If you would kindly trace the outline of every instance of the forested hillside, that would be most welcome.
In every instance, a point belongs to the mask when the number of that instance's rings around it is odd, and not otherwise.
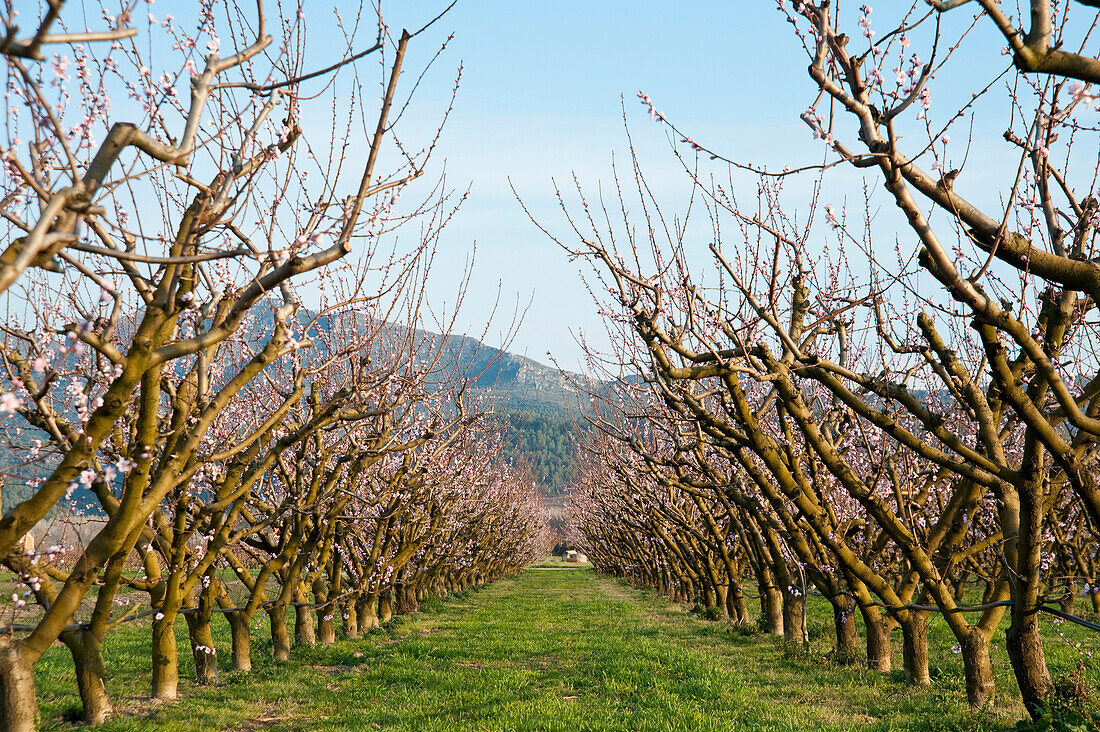
[[[575,414],[581,401],[573,384],[581,380],[579,375],[565,373],[527,357],[511,353],[485,344],[472,337],[460,335],[442,335],[426,331],[417,331],[418,343],[415,350],[430,353],[440,350],[443,355],[435,369],[442,374],[460,374],[470,379],[473,385],[491,395],[497,415],[509,430],[507,444],[530,462],[544,495],[559,495],[567,491],[575,453],[573,437],[577,425],[584,423]],[[297,316],[304,325],[314,316],[303,309]],[[324,316],[319,321],[319,327],[340,327]],[[368,323],[357,322],[356,329],[367,329]],[[397,329],[393,332],[400,337],[402,331]]]
[[[567,411],[532,402],[523,406],[504,408],[507,424],[514,430],[512,445],[515,450],[529,460],[536,474],[541,480],[543,493],[547,495],[559,495],[567,490],[576,449],[573,438],[575,428],[574,421]]]
[[[512,431],[508,436],[511,447],[530,462],[544,495],[553,496],[567,492],[576,454],[575,433],[585,423],[578,413],[580,401],[572,382],[578,376],[566,374],[528,358],[489,347],[470,338],[451,338],[452,351],[461,371],[477,376],[474,384],[491,392],[499,399],[497,413]]]
[[[473,338],[464,336],[444,336],[426,331],[417,331],[424,352],[430,351],[444,337],[443,357],[436,369],[441,373],[459,373],[470,377],[474,385],[491,396],[498,416],[508,431],[506,444],[529,461],[545,495],[559,495],[567,490],[575,452],[572,439],[576,421],[571,415],[579,401],[569,378],[558,370],[521,356],[486,345]],[[9,446],[0,444],[0,474],[3,478],[0,500],[4,512],[33,493],[26,483],[40,477],[41,466],[24,466]],[[76,486],[66,503],[68,507],[81,511],[99,512],[98,505],[83,486]],[[258,333],[270,332],[274,325],[270,311],[259,316],[255,326]],[[345,326],[346,322],[336,323],[330,315],[318,319],[318,328],[325,331]],[[296,316],[302,328],[316,315],[303,307]],[[29,432],[23,431],[16,439],[21,444],[29,444]],[[357,321],[354,330],[364,330],[367,324]],[[319,340],[313,347],[324,348],[326,343]],[[264,344],[257,339],[256,348]]]

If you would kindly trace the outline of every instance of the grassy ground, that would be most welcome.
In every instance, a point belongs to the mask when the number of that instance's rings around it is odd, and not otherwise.
[[[112,694],[124,713],[107,727],[114,730],[270,729],[543,730],[916,729],[993,729],[1009,727],[1022,710],[1008,692],[1007,661],[998,654],[1000,705],[988,715],[972,715],[965,710],[960,663],[941,627],[932,627],[935,686],[911,692],[896,674],[886,675],[828,664],[828,609],[815,603],[809,627],[814,641],[809,652],[787,652],[773,638],[740,634],[722,623],[704,621],[648,591],[633,589],[584,569],[530,570],[478,592],[436,603],[360,640],[342,641],[330,648],[296,649],[290,664],[269,662],[264,628],[254,636],[254,672],[248,676],[222,672],[222,685],[205,689],[181,681],[181,701],[158,705],[145,698],[149,678],[148,629],[127,629],[108,636],[105,652]],[[78,710],[67,650],[57,647],[38,666],[37,677],[47,729],[65,729]],[[1068,642],[1084,642],[1100,652],[1100,638],[1059,628],[1071,641],[1051,643],[1051,665],[1057,673],[1071,669],[1079,655]],[[191,673],[181,622],[181,674]],[[1089,683],[1097,684],[1097,661],[1090,661]]]

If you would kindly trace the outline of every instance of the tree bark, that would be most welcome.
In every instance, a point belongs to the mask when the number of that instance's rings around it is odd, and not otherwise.
[[[794,591],[786,591],[782,593],[783,636],[785,644],[789,646],[803,646],[809,642],[806,634],[804,613],[805,609],[804,597],[798,589],[793,587]]]
[[[1078,592],[1078,586],[1073,580],[1067,581],[1063,589],[1063,594],[1059,602],[1061,610],[1068,614],[1073,614]]]
[[[715,586],[716,604],[719,609],[722,616],[726,619],[730,619],[731,615],[727,600],[729,593],[729,586],[724,584],[720,584]]]
[[[347,638],[357,638],[359,635],[359,618],[357,610],[357,603],[355,598],[351,598],[343,603],[343,609],[344,633]]]
[[[250,618],[241,611],[237,610],[225,614],[230,626],[232,651],[232,668],[237,671],[251,671],[250,627],[249,626]]]
[[[713,587],[709,583],[703,586],[703,604],[705,608],[716,607],[717,603],[716,593]]]
[[[106,688],[106,675],[101,648],[101,641],[92,630],[84,628],[62,632],[60,639],[69,649],[73,658],[78,689],[82,704],[82,721],[89,725],[102,725],[113,714],[113,707]]]
[[[312,608],[304,605],[307,599],[304,595],[300,595],[294,608],[295,614],[295,644],[299,646],[312,647],[316,645],[316,637],[314,621],[314,612]]]
[[[761,608],[767,620],[767,633],[776,636],[785,636],[784,627],[782,594],[778,588],[773,585],[767,585],[761,589]]]
[[[966,602],[965,592],[966,588],[966,581],[969,574],[968,572],[963,572],[952,582],[954,599],[957,604],[964,605]]]
[[[979,628],[973,627],[960,644],[964,665],[968,702],[971,709],[977,711],[992,703],[995,693],[995,684],[989,652],[989,640]]]
[[[327,646],[333,644],[336,640],[336,629],[334,615],[338,608],[338,604],[332,603],[318,609],[317,614],[318,618],[317,625],[318,634],[321,645]]]
[[[217,683],[217,654],[214,643],[209,613],[204,613],[201,609],[197,612],[185,615],[195,667],[195,674],[196,682],[201,685],[212,685]]]
[[[1034,718],[1037,714],[1043,700],[1051,691],[1052,683],[1047,664],[1038,622],[1038,612],[1014,605],[1012,611],[1010,624],[1006,631],[1006,646],[1015,677],[1026,708]]]
[[[378,607],[378,619],[383,623],[387,622],[393,617],[392,602],[392,591],[384,591],[379,598]]]
[[[152,630],[152,696],[156,699],[175,700],[178,695],[179,672],[178,667],[178,649],[175,634],[175,612],[166,614],[158,613],[158,619],[154,619]]]
[[[851,598],[846,595],[837,595],[830,601],[832,606],[836,641],[834,650],[838,661],[843,665],[851,665],[857,662],[859,643],[858,628],[855,619],[854,604]]]
[[[892,652],[888,619],[884,615],[876,606],[860,606],[866,631],[867,667],[883,673],[889,673],[892,669]]]
[[[279,661],[290,661],[290,640],[287,619],[287,608],[285,604],[277,603],[269,607],[267,611],[269,618],[273,657]]]
[[[377,611],[379,603],[376,595],[369,594],[361,597],[356,604],[359,628],[362,633],[380,625]]]
[[[929,613],[910,609],[905,620],[901,624],[903,639],[903,665],[907,684],[913,686],[927,686],[931,685],[929,670],[928,638],[927,633],[929,618]]]
[[[742,590],[740,583],[731,585],[727,598],[727,602],[731,607],[731,616],[737,624],[743,625],[752,621],[749,616],[746,596]]]
[[[414,588],[407,585],[403,584],[395,587],[393,610],[398,615],[408,614],[417,611],[419,607]]]
[[[21,643],[17,641],[0,638],[0,718],[3,722],[3,729],[9,732],[34,732],[38,727],[39,715],[33,672],[33,664],[29,661]]]

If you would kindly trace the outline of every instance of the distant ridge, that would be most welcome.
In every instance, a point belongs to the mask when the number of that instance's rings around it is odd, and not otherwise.
[[[544,494],[553,496],[567,493],[577,452],[574,440],[578,412],[586,403],[573,383],[584,383],[583,377],[483,343],[476,338],[465,335],[442,335],[418,328],[414,333],[417,352],[441,356],[435,370],[442,374],[459,374],[469,378],[473,387],[488,394],[495,405],[495,416],[508,431],[509,448],[529,461]],[[344,313],[321,317],[315,327],[320,330],[350,327],[360,332],[378,325],[366,322],[362,313]],[[387,337],[387,329],[396,340],[407,338],[407,330],[401,325],[381,327],[382,340]],[[314,314],[300,308],[296,318],[303,326],[314,318]],[[269,328],[260,332],[271,333]]]
[[[581,379],[580,375],[564,373],[557,368],[545,365],[526,356],[522,356],[486,345],[469,336],[452,336],[446,346],[453,359],[462,365],[459,370],[474,379],[473,386],[503,393],[507,404],[513,407],[532,405],[567,410],[576,406],[579,395],[569,379]]]
[[[454,335],[444,337],[431,331],[417,330],[414,336],[428,350],[441,349],[440,371],[464,374],[473,380],[471,385],[496,397],[496,416],[508,430],[509,446],[530,461],[545,494],[557,495],[566,492],[576,450],[572,440],[574,420],[571,414],[580,404],[579,395],[570,383],[570,378],[583,379],[579,374],[564,374],[556,368],[482,343],[473,337]],[[33,492],[28,483],[49,471],[46,465],[23,465],[21,458],[5,445],[0,445],[0,510],[8,510]],[[356,329],[366,329],[361,313],[319,317],[316,328],[322,332],[333,327],[347,327],[350,315]],[[273,312],[268,310],[247,327],[255,336],[256,345],[266,341],[273,332]],[[98,502],[84,487],[78,487],[72,494],[73,507],[79,512],[101,513]],[[301,307],[294,318],[303,327],[317,315]],[[404,327],[392,326],[394,336],[406,334]],[[28,440],[35,434],[29,427],[24,433]]]
[[[563,412],[577,406],[579,395],[569,380],[582,381],[583,377],[545,365],[533,359],[490,346],[469,335],[443,335],[418,328],[414,333],[418,349],[428,353],[441,352],[442,358],[437,370],[442,373],[458,373],[472,379],[473,386],[499,393],[509,408],[532,407],[540,411],[546,410]],[[362,312],[345,312],[318,317],[315,328],[323,332],[332,328],[352,328],[360,332],[377,325],[367,323]],[[273,329],[273,313],[269,311],[259,319],[257,332],[262,338],[269,337]],[[294,318],[303,328],[317,315],[305,308],[300,308]],[[397,338],[405,338],[407,331],[403,325],[381,327],[383,338],[388,330]],[[313,347],[323,347],[316,342]]]
[[[529,461],[544,495],[560,496],[568,492],[577,453],[574,436],[578,420],[576,414],[583,403],[573,383],[583,383],[583,377],[542,364],[532,359],[486,345],[473,338],[462,336],[451,336],[443,346],[447,366],[472,379],[473,386],[498,397],[496,416],[509,430],[508,437],[511,449]]]

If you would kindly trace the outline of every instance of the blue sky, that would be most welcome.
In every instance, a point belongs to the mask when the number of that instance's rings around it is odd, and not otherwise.
[[[771,0],[748,2],[626,2],[598,0],[545,3],[461,0],[440,25],[457,34],[448,51],[451,63],[464,62],[463,84],[442,145],[453,184],[472,183],[472,196],[444,239],[433,294],[447,293],[448,272],[460,266],[475,239],[478,247],[474,285],[463,309],[472,330],[485,320],[499,288],[505,302],[531,303],[526,318],[510,349],[546,362],[548,350],[564,368],[579,369],[583,358],[575,337],[583,331],[591,344],[602,344],[602,327],[573,262],[526,219],[509,189],[509,178],[541,223],[565,238],[569,232],[553,198],[553,180],[567,187],[575,173],[591,192],[611,181],[613,156],[623,170],[628,158],[622,108],[651,186],[673,214],[682,209],[688,179],[667,144],[668,129],[651,121],[635,95],[643,89],[680,129],[728,158],[780,168],[822,162],[823,146],[799,118],[817,93],[806,71],[808,60],[789,24]],[[975,106],[974,141],[967,153],[968,119],[951,129],[951,164],[968,154],[966,173],[959,181],[975,201],[999,208],[997,178],[1015,171],[1014,155],[1006,156],[1001,135],[1008,116],[1003,93]],[[1005,41],[981,22],[935,82],[931,119],[940,124],[1011,62],[999,52]],[[862,174],[846,166],[830,171],[824,201],[849,206],[849,217],[862,218]],[[877,199],[875,239],[892,250],[896,231],[907,232],[891,201]],[[953,38],[974,19],[966,6],[945,16],[945,38]],[[904,12],[910,3],[886,3],[872,17],[881,35],[895,12]],[[413,24],[425,2],[401,6],[399,22]],[[844,3],[842,22],[855,36],[857,3]],[[796,200],[814,183],[812,175],[788,185]],[[440,71],[430,96],[449,91],[450,77]],[[910,50],[928,58],[927,39],[918,33]],[[904,124],[906,134],[925,134],[913,113]],[[855,124],[841,115],[839,129],[851,143]],[[755,189],[753,180],[741,178],[742,198]],[[710,240],[688,243],[703,257]],[[726,170],[710,163],[705,169],[722,178]],[[856,36],[853,49],[867,42]]]
[[[635,95],[643,89],[680,129],[726,157],[778,167],[821,162],[823,147],[798,118],[817,93],[806,72],[807,59],[791,28],[771,0],[676,2],[577,0],[538,3],[515,0],[462,0],[415,44],[407,66],[406,86],[449,33],[456,35],[423,83],[400,129],[405,142],[417,146],[428,139],[449,101],[456,70],[463,64],[462,84],[435,161],[437,172],[445,157],[448,185],[460,191],[470,186],[472,195],[442,237],[428,296],[437,309],[453,306],[457,279],[477,242],[476,269],[458,321],[470,335],[480,336],[495,306],[500,311],[485,340],[498,346],[513,307],[527,308],[524,322],[508,349],[547,363],[549,352],[564,368],[579,369],[583,358],[575,339],[582,332],[595,344],[603,343],[601,322],[578,273],[586,265],[569,262],[564,252],[526,219],[509,186],[513,186],[536,217],[549,229],[566,237],[569,231],[553,198],[554,182],[569,187],[574,173],[591,192],[612,182],[612,160],[627,165],[627,143],[622,111],[653,190],[675,214],[688,188],[688,180],[669,147],[666,128],[651,121]],[[1006,67],[1009,60],[998,53],[1003,42],[981,24],[937,84],[933,111],[947,112]],[[309,42],[303,70],[321,68],[339,59],[345,43],[333,24],[333,5],[310,2],[306,14]],[[979,107],[965,182],[995,197],[996,186],[982,186],[980,176],[995,176],[1003,163],[980,142],[1003,131],[1004,108],[989,114]],[[441,1],[414,0],[384,7],[386,20],[395,33],[402,27],[417,28],[447,5]],[[825,201],[858,206],[862,196],[859,173],[837,168]],[[160,0],[149,9],[183,18],[196,15],[192,0]],[[313,142],[328,131],[329,119],[316,115],[302,119]],[[899,229],[886,202],[879,218],[891,241]],[[371,45],[374,29],[368,16],[355,50]],[[965,25],[973,16],[964,8],[949,15],[948,23]],[[360,62],[368,80],[377,78],[377,57]],[[967,130],[953,129],[954,145],[961,157]],[[902,6],[887,4],[873,18],[885,29],[887,13]],[[355,5],[337,0],[342,16],[350,18]],[[703,256],[709,240],[690,243]],[[809,178],[790,187],[805,191],[814,180]],[[722,177],[725,169],[711,163],[708,170]],[[912,50],[924,53],[919,36]],[[856,32],[854,16],[845,21]]]
[[[588,186],[610,182],[613,153],[623,166],[627,150],[620,98],[625,99],[627,121],[655,188],[671,196],[684,189],[684,175],[668,147],[665,129],[651,121],[634,95],[642,89],[679,125],[731,155],[778,162],[795,147],[803,158],[820,150],[797,115],[807,104],[804,89],[791,93],[791,86],[805,79],[805,60],[772,3],[576,2],[535,3],[462,0],[440,24],[457,34],[447,53],[451,63],[464,62],[463,84],[442,144],[451,183],[472,182],[472,196],[444,239],[435,283],[436,293],[447,293],[445,271],[457,271],[475,239],[477,255],[474,285],[463,310],[472,329],[485,319],[500,287],[504,302],[531,304],[511,349],[545,362],[547,350],[566,368],[579,368],[580,352],[574,337],[582,331],[598,344],[602,328],[573,263],[525,218],[509,187],[509,179],[541,221],[564,236],[567,232],[553,199],[553,181],[568,186],[574,173]],[[448,77],[438,68],[432,94],[444,93]],[[401,22],[415,14],[402,7]]]

